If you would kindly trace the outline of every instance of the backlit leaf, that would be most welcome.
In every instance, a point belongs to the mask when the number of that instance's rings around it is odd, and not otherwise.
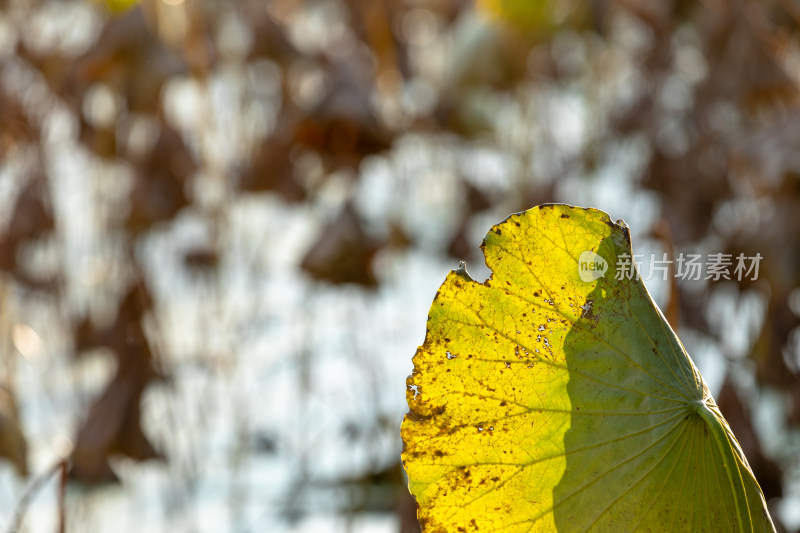
[[[463,268],[449,273],[431,306],[426,341],[417,351],[407,394],[410,410],[403,423],[404,461],[424,531],[609,531],[680,531],[695,532],[774,531],[761,491],[739,446],[689,356],[651,298],[641,280],[618,273],[618,257],[632,253],[628,230],[599,210],[549,204],[513,216],[489,230],[482,247],[493,276],[483,284],[471,280]]]

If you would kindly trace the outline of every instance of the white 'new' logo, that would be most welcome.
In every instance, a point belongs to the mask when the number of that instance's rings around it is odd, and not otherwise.
[[[593,281],[604,276],[608,269],[608,264],[604,258],[597,254],[591,251],[583,251],[578,260],[579,274],[582,281],[587,282]]]

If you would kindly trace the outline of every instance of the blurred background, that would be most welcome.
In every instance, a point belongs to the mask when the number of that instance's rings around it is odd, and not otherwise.
[[[762,254],[758,279],[707,281],[645,276],[650,289],[701,370],[750,461],[780,531],[800,532],[800,4],[797,0],[273,0],[0,0],[0,531],[173,532],[418,532],[399,457],[405,386],[415,348],[423,342],[428,306],[447,272],[463,259],[476,279],[489,275],[478,247],[487,229],[513,212],[553,201],[600,208],[628,222],[644,276],[650,254]]]

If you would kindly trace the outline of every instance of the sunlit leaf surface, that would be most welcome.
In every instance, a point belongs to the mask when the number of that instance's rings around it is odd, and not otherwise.
[[[487,233],[483,248],[492,277],[483,284],[471,280],[464,268],[451,272],[436,295],[430,311],[426,341],[417,352],[407,395],[410,411],[403,422],[404,461],[424,531],[678,531],[695,532],[774,531],[760,490],[734,437],[689,356],[651,298],[641,280],[626,276],[619,255],[632,253],[628,229],[601,211],[561,205],[546,205],[510,217]]]

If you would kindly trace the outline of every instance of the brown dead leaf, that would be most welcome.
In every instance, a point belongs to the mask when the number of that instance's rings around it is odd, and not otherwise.
[[[197,165],[178,132],[166,124],[162,124],[158,138],[150,151],[144,158],[134,161],[136,180],[130,196],[130,212],[127,223],[128,228],[135,234],[148,229],[155,224],[172,219],[181,209],[189,204],[185,189],[187,182],[196,169]]]
[[[111,455],[122,455],[139,461],[161,457],[144,433],[141,427],[141,397],[146,387],[159,376],[154,366],[153,355],[142,326],[142,318],[153,306],[145,284],[140,282],[132,287],[120,304],[117,317],[113,325],[103,332],[86,333],[93,341],[106,346],[112,350],[117,360],[117,372],[100,396],[92,405],[84,422],[78,432],[72,456],[71,478],[90,484],[116,481],[116,476],[108,462]]]
[[[321,231],[317,241],[310,247],[300,267],[315,279],[336,284],[352,283],[372,288],[378,284],[372,266],[372,259],[378,249],[363,229],[361,222],[351,204],[346,204],[336,218]]]
[[[27,443],[20,424],[17,406],[11,391],[5,387],[0,386],[0,457],[4,458],[14,465],[20,476],[28,476],[27,451]]]

